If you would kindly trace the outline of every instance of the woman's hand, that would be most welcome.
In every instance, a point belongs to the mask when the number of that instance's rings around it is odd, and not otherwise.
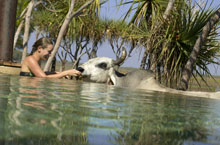
[[[70,69],[72,70],[68,70],[68,75],[73,76],[80,76],[81,74],[81,72],[75,69]]]

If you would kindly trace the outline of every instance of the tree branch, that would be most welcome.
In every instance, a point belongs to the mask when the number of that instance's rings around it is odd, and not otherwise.
[[[183,71],[181,80],[179,89],[183,90],[187,90],[188,88],[188,83],[190,79],[191,75],[193,71],[193,67],[195,63],[198,56],[200,50],[203,45],[204,42],[206,41],[209,34],[212,28],[220,19],[220,9],[218,9],[215,14],[211,17],[207,24],[204,26],[201,34],[197,40],[190,55],[189,60],[187,62]]]

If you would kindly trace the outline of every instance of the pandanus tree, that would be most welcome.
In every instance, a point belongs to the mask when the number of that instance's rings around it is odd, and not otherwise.
[[[44,71],[48,70],[50,66],[52,61],[61,45],[66,39],[69,43],[73,41],[70,41],[77,37],[72,37],[78,34],[73,32],[80,28],[80,27],[76,28],[75,26],[81,26],[72,23],[81,23],[79,19],[77,19],[81,16],[91,14],[91,15],[87,17],[93,17],[98,16],[100,4],[104,3],[104,0],[83,0],[79,1],[73,0],[41,0],[43,1],[32,0],[29,4],[30,6],[30,3],[41,2],[39,6],[34,8],[34,4],[30,9],[32,9],[31,13],[29,13],[28,17],[28,21],[24,21],[29,23],[29,28],[36,31],[37,28],[37,35],[45,35],[50,37],[54,39],[55,43],[54,49],[51,56],[48,60],[45,66]],[[26,43],[28,39],[24,39]],[[25,55],[28,52],[24,51]],[[71,32],[68,31],[71,30]]]
[[[201,33],[197,39],[193,48],[192,52],[191,52],[188,60],[184,68],[182,75],[180,86],[179,88],[183,90],[187,90],[188,88],[188,83],[193,70],[194,64],[197,64],[197,58],[200,57],[200,51],[203,51],[203,45],[207,40],[207,36],[208,38],[211,32],[212,34],[213,27],[219,22],[220,18],[220,8],[211,16],[213,17],[209,17],[209,21],[207,23],[203,28]],[[208,52],[206,51],[201,53],[207,55],[207,53],[210,57],[210,53],[212,53],[211,56],[213,55],[213,57],[217,57],[217,55],[215,55],[219,52],[218,48],[216,49]],[[205,67],[203,64],[202,66],[199,62],[200,66]],[[204,56],[204,58],[208,59],[210,58],[208,58]],[[208,44],[211,44],[211,42],[208,42]],[[205,62],[201,63],[204,64],[204,63]],[[208,62],[210,61],[205,61]],[[216,61],[215,63],[217,63]],[[206,68],[205,70],[207,70]]]
[[[76,10],[74,10],[75,6],[76,6],[75,3],[76,1],[75,0],[71,0],[70,6],[67,14],[66,14],[64,22],[63,22],[57,37],[55,45],[51,55],[48,60],[45,66],[44,70],[47,71],[48,71],[53,59],[55,56],[57,52],[61,42],[64,35],[67,31],[67,29],[70,23],[74,16],[75,17],[76,17],[80,15],[81,13],[82,15],[83,10],[89,6],[93,6],[92,4],[94,1],[95,5],[95,6],[99,6],[100,2],[99,0],[93,0],[85,1],[81,1],[79,2],[83,5],[79,5],[81,6]],[[83,2],[84,2],[85,3],[81,3]]]
[[[133,25],[142,30],[137,32],[136,39],[139,35],[139,43],[145,47],[145,51],[144,55],[142,59],[141,68],[144,69],[150,69],[155,72],[155,76],[161,81],[161,76],[166,81],[163,81],[166,85],[172,87],[176,87],[180,80],[182,73],[187,62],[190,58],[191,53],[198,37],[202,32],[203,27],[204,27],[216,11],[216,9],[212,9],[206,7],[202,8],[195,12],[191,3],[187,1],[183,0],[176,0],[172,7],[173,7],[168,17],[164,17],[167,9],[165,5],[169,6],[172,0],[162,3],[155,3],[160,1],[154,0],[136,0],[132,2],[130,10],[132,10],[134,6],[133,4],[137,2],[137,8],[130,22],[132,26]],[[216,45],[216,36],[218,35],[217,31],[218,27],[212,27],[209,34],[207,36],[207,40],[203,44],[193,66],[193,71],[191,72],[194,77],[197,73],[201,78],[204,72],[210,76],[211,75],[207,66],[209,64],[219,64],[214,58],[218,52]],[[152,12],[147,15],[151,14],[150,20],[145,18],[148,16],[144,13],[150,12],[143,8],[147,8],[147,4],[151,4],[154,3],[154,9],[151,5]],[[142,7],[144,3],[146,6]]]
[[[152,40],[156,37],[154,36],[159,36],[161,32],[161,28],[162,23],[159,22],[160,18],[164,12],[167,6],[168,2],[168,0],[163,1],[161,0],[135,0],[127,1],[123,2],[123,0],[121,1],[121,5],[130,5],[130,7],[124,18],[125,20],[132,12],[134,13],[129,22],[130,25],[134,25],[140,29],[141,29],[145,30],[143,35],[141,34],[138,35],[142,35],[141,37],[144,35],[148,37],[149,38],[145,41],[147,42],[141,42],[146,44],[145,47],[146,47],[143,58],[142,57],[142,62],[140,67],[143,69],[146,68],[147,65],[146,60],[147,62],[147,57],[151,57],[155,54],[148,52],[151,52],[151,45],[154,45],[154,43],[151,43],[156,41]],[[149,60],[149,64],[147,69],[151,68],[152,65],[151,64]],[[168,15],[169,15],[169,13],[165,14]],[[168,9],[172,9],[172,6],[171,8]],[[170,1],[173,2],[173,1],[174,0]]]

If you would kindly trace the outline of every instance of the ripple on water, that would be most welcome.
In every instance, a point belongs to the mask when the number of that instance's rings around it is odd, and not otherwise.
[[[60,144],[64,142],[70,144],[73,142],[79,144],[218,144],[220,141],[220,102],[216,100],[197,98],[140,90],[131,90],[124,88],[109,86],[104,84],[88,83],[78,81],[59,79],[47,79],[0,75],[0,129],[2,130],[0,134],[0,141],[4,140],[9,144],[32,142],[36,144],[40,141],[43,144]]]

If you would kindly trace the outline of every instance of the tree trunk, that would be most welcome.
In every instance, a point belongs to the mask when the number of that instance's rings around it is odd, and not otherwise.
[[[165,11],[163,15],[163,19],[167,20],[170,15],[171,11],[172,10],[174,6],[175,0],[169,0],[169,2]]]
[[[140,67],[142,69],[146,69],[146,64],[148,63],[146,63],[148,55],[151,49],[152,44],[151,46],[151,40],[152,36],[150,36],[147,40],[146,45],[147,43],[145,50],[144,55],[143,55]],[[149,69],[151,64],[152,63],[149,63]]]
[[[163,26],[165,21],[167,21],[170,15],[171,11],[172,10],[174,6],[175,0],[169,0],[167,7],[163,15],[163,18],[164,20],[161,25],[157,25],[156,24],[156,28],[154,28],[159,30],[157,27],[158,26]],[[158,51],[155,51],[155,53],[152,53],[152,58],[151,62],[152,62],[150,65],[150,71],[151,69],[154,73],[156,72],[156,68],[158,64],[159,63],[161,63],[157,61],[158,55]]]
[[[20,33],[24,25],[24,20],[23,18],[19,25],[17,29],[15,34],[14,39],[13,49],[17,48],[16,47],[17,41]]]
[[[187,90],[188,88],[188,83],[190,79],[191,75],[193,71],[193,67],[195,63],[198,56],[200,50],[204,42],[206,41],[209,34],[212,28],[220,19],[220,9],[218,9],[214,15],[215,16],[212,16],[208,22],[204,27],[202,31],[202,33],[197,40],[190,55],[190,57],[186,64],[182,74],[182,76],[179,88],[181,90]]]
[[[49,58],[44,68],[44,71],[48,71],[54,57],[55,57],[61,42],[63,37],[65,33],[67,28],[68,28],[69,24],[73,17],[75,17],[79,15],[83,9],[90,5],[94,0],[90,0],[90,1],[86,3],[76,11],[77,12],[72,13],[74,8],[75,0],[71,0],[71,5],[65,19],[63,24],[62,25],[58,35],[58,37],[53,50],[50,57]]]
[[[55,57],[61,42],[64,35],[68,27],[71,20],[71,14],[74,8],[75,0],[72,0],[71,3],[71,5],[65,19],[63,24],[62,25],[58,35],[58,37],[55,44],[54,48],[51,55],[48,60],[45,66],[44,71],[48,71],[54,57]]]
[[[169,18],[171,11],[172,10],[174,6],[175,0],[169,0],[167,7],[163,15],[163,17],[164,21],[160,23],[158,20],[152,30],[154,30],[152,31],[156,30],[156,32],[161,29],[160,28],[162,25],[163,27],[164,22],[167,21],[168,17]],[[141,64],[140,67],[141,69],[145,69],[146,68],[146,64],[148,53],[151,52],[152,42],[152,37],[154,40],[153,36],[154,38],[154,34],[153,33],[147,41],[147,47],[142,58]],[[150,54],[153,56],[150,64],[149,65],[149,69],[155,72],[157,64],[156,63],[156,59],[157,59],[155,54],[154,53]]]
[[[16,44],[20,33],[23,27],[25,19],[25,16],[24,16],[27,10],[27,8],[25,8],[22,12],[20,16],[19,17],[19,18],[23,18],[22,19],[18,27],[14,36],[14,40],[13,49],[17,48],[16,47]]]
[[[56,57],[54,57],[54,59],[52,61],[51,72],[55,72],[56,70]]]
[[[26,12],[25,19],[25,28],[23,42],[23,52],[22,56],[21,63],[23,62],[26,56],[27,52],[27,45],[29,37],[30,23],[30,19],[33,8],[34,8],[35,0],[31,0],[31,1],[28,5],[27,14]]]
[[[22,19],[16,31],[14,38],[14,42],[13,49],[17,48],[16,47],[17,41],[20,33],[24,25],[26,15],[28,15],[26,14],[30,12],[27,12],[27,11],[30,6],[28,5],[22,12],[20,16],[19,17],[19,18],[23,18]],[[43,2],[41,1],[37,2],[35,2],[32,9],[41,3]],[[29,3],[30,4],[32,1]]]

